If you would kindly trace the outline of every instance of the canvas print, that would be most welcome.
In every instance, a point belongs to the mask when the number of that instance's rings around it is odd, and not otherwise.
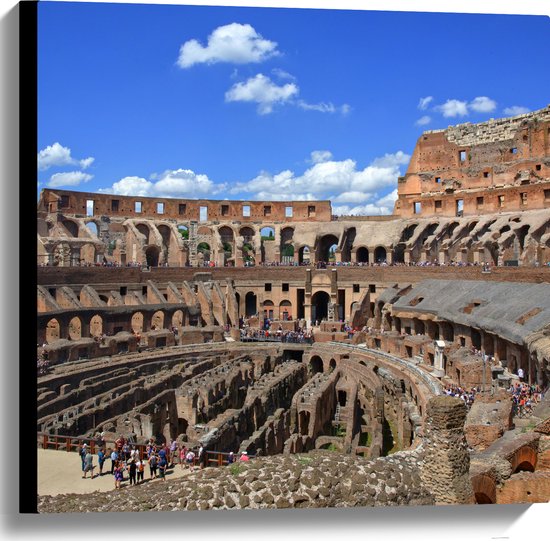
[[[40,2],[38,8],[37,301],[37,412],[38,509],[40,513],[278,509],[528,503],[550,501],[550,89],[550,25],[547,17],[502,15],[96,3]]]

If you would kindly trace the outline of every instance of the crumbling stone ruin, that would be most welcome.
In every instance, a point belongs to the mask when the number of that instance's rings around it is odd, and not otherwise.
[[[527,420],[515,417],[508,389],[520,381],[546,389],[550,381],[550,202],[548,108],[528,115],[422,134],[400,189],[394,217],[334,217],[329,202],[252,202],[152,199],[43,189],[38,206],[37,356],[39,360],[37,426],[38,435],[86,438],[103,431],[109,445],[121,434],[138,443],[172,440],[217,451],[246,451],[257,458],[238,468],[208,468],[184,480],[167,484],[168,490],[137,488],[124,504],[146,510],[365,506],[528,502],[549,499],[550,439],[548,397]],[[40,511],[106,510],[113,495],[70,497],[41,498]],[[448,385],[479,389],[469,410],[462,401],[443,395]],[[528,195],[515,205],[516,190]],[[410,212],[417,200],[422,202],[421,212]]]

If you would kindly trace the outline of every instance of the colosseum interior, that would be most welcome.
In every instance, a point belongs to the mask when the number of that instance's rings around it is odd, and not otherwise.
[[[405,176],[397,179],[398,196],[392,216],[333,216],[330,201],[274,202],[145,198],[43,189],[38,204],[37,316],[38,400],[37,428],[39,445],[53,437],[83,440],[103,432],[110,446],[120,434],[138,443],[176,441],[217,453],[244,452],[255,457],[236,474],[228,468],[207,468],[174,484],[179,509],[321,507],[479,503],[524,503],[550,500],[550,400],[546,392],[550,377],[550,106],[534,113],[423,133],[418,140]],[[513,405],[509,388],[522,383],[535,390],[533,412],[523,417]],[[71,510],[69,496],[42,496],[39,507],[42,512]],[[148,489],[154,502],[143,509],[174,509],[159,489]],[[476,394],[473,403],[447,396],[451,387]],[[108,506],[109,496],[85,503],[98,511]]]

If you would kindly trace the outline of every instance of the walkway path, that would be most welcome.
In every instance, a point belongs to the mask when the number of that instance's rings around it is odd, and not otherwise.
[[[91,480],[88,473],[87,479],[82,479],[81,462],[78,453],[69,453],[62,451],[38,449],[38,496],[72,493],[90,493],[96,491],[106,492],[114,489],[114,478],[110,475],[111,465],[110,459],[105,461],[103,476],[98,476],[97,456],[94,454],[95,477]],[[174,468],[167,470],[167,480],[171,480],[185,476],[192,475],[188,469],[182,470],[177,463]],[[144,484],[153,483],[163,483],[160,479],[149,480],[149,469],[147,465],[144,474]],[[125,479],[122,483],[122,487],[130,489],[127,472],[125,474]]]

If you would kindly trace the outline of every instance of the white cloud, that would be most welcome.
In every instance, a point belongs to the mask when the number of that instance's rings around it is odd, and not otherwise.
[[[75,171],[71,172],[66,172],[53,174],[47,184],[48,187],[53,188],[64,186],[76,186],[84,182],[87,182],[93,178],[93,175],[86,174],[80,171]]]
[[[400,165],[406,165],[410,160],[410,155],[407,154],[401,151],[391,154],[386,153],[383,157],[376,158],[372,163],[373,166],[380,167],[396,167]]]
[[[175,170],[167,170],[160,174],[156,174],[151,176],[155,181],[148,180],[144,178],[135,176],[128,176],[114,183],[111,187],[98,190],[103,193],[111,193],[121,195],[148,197],[171,197],[194,198],[215,195],[227,187],[223,184],[216,184],[203,174],[198,174],[188,169],[177,169]]]
[[[301,175],[297,175],[292,171],[286,170],[274,175],[264,171],[248,182],[238,183],[229,190],[233,196],[258,200],[305,200],[326,199],[349,204],[350,208],[358,203],[376,198],[379,192],[396,185],[398,176],[400,176],[400,166],[407,163],[411,157],[399,150],[394,154],[388,154],[375,160],[369,166],[359,170],[355,161],[351,159],[336,161],[329,159],[315,163]],[[376,206],[386,208],[386,200]],[[327,151],[314,151],[311,157],[323,155],[314,153]],[[329,158],[327,153],[324,157]]]
[[[427,115],[425,115],[423,116],[414,123],[419,126],[423,126],[429,124],[431,121],[431,117]]]
[[[80,160],[79,163],[81,168],[83,169],[87,169],[88,167],[92,165],[92,164],[95,160],[96,159],[92,157],[88,157],[88,158]]]
[[[253,102],[258,104],[258,112],[261,114],[267,114],[271,113],[275,104],[280,103],[284,103],[299,93],[299,88],[293,83],[288,83],[282,86],[278,86],[272,82],[270,78],[262,74],[258,74],[254,77],[248,79],[245,83],[241,82],[234,85],[225,93],[225,100],[229,102],[238,101]]]
[[[38,170],[44,171],[52,167],[61,167],[69,165],[78,165],[84,170],[94,162],[94,157],[89,157],[85,159],[79,160],[72,157],[70,148],[62,146],[59,142],[56,142],[51,145],[46,147],[38,152],[37,158],[38,162]]]
[[[264,39],[250,24],[232,23],[215,29],[208,37],[208,43],[206,47],[202,46],[197,40],[193,39],[188,41],[181,46],[177,64],[182,68],[188,68],[196,64],[203,63],[212,64],[220,62],[226,62],[239,64],[258,63],[279,54],[276,49],[278,43]]]
[[[350,112],[351,108],[347,103],[341,106],[336,106],[330,102],[327,103],[323,102],[316,104],[311,104],[306,102],[302,100],[297,101],[297,106],[305,110],[310,110],[325,113],[334,113],[339,112],[343,115],[346,115]]]
[[[425,110],[427,109],[429,104],[434,100],[433,96],[426,96],[428,97],[420,98],[417,108],[421,110]]]
[[[323,162],[328,161],[333,158],[332,157],[332,153],[330,151],[326,150],[315,150],[317,151],[312,151],[310,155],[310,159],[311,163],[319,163]]]
[[[443,114],[444,117],[448,117],[465,116],[468,114],[468,106],[467,102],[454,99],[449,99],[442,105],[437,106],[435,109]]]
[[[483,113],[491,112],[495,110],[497,106],[497,102],[485,96],[475,97],[470,103],[468,107],[472,110],[476,112]]]
[[[274,75],[282,79],[296,80],[296,77],[285,71],[279,68],[275,68],[271,70]]]
[[[334,206],[332,209],[333,213],[337,215],[388,215],[393,213],[394,204],[397,198],[397,188],[395,190],[374,202],[366,205],[346,205]],[[363,201],[355,201],[359,203]]]
[[[504,109],[504,113],[507,115],[514,116],[528,113],[530,110],[529,108],[522,106],[512,106]]]
[[[161,197],[190,197],[190,196],[215,194],[219,191],[220,187],[215,185],[205,174],[197,174],[191,170],[187,169],[178,169],[176,170],[168,170],[163,173],[153,187],[154,195]]]

